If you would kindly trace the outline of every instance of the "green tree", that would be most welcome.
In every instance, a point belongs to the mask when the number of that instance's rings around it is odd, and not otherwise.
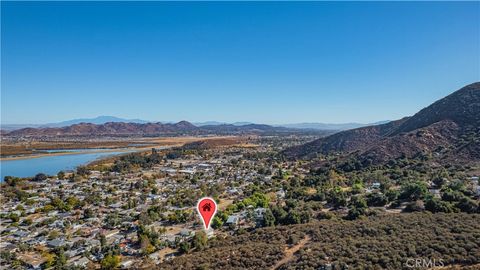
[[[287,224],[300,224],[301,222],[301,217],[299,212],[295,209],[290,209],[287,216],[286,221]]]
[[[408,203],[404,210],[406,212],[417,212],[425,210],[425,207],[423,201],[419,200],[415,201]]]
[[[189,242],[185,241],[180,244],[179,249],[181,253],[190,253],[191,249],[191,244]]]
[[[10,213],[8,217],[12,222],[18,222],[20,218],[19,217],[18,215],[14,213]]]
[[[360,216],[364,215],[365,211],[363,208],[350,207],[348,213],[346,217],[347,220],[354,220],[360,217]]]
[[[463,197],[457,204],[456,206],[463,212],[472,213],[478,213],[480,212],[479,205],[478,203],[471,199],[467,197]]]
[[[107,242],[106,238],[104,234],[101,234],[100,236],[100,240],[101,248],[103,249],[105,246],[106,248]]]
[[[361,196],[352,196],[351,199],[350,204],[357,208],[361,208],[363,209],[367,208],[367,203],[365,199]]]
[[[263,226],[267,227],[276,225],[275,224],[275,217],[270,209],[268,208],[265,212],[263,218]]]
[[[217,216],[215,216],[212,221],[212,228],[217,229],[221,228],[223,226],[223,222],[221,218]]]
[[[201,231],[196,233],[193,239],[193,247],[198,250],[202,250],[206,247],[208,239],[206,233],[203,231]]]
[[[78,174],[82,176],[86,176],[90,174],[90,170],[86,169],[88,168],[84,166],[80,166],[78,167],[77,168],[77,174]]]
[[[45,260],[45,262],[44,264],[45,268],[49,268],[49,267],[53,266],[53,265],[55,261],[55,255],[51,253],[47,252],[43,252],[42,255],[42,256]]]
[[[55,262],[55,269],[63,269],[66,265],[67,260],[65,255],[64,252],[63,248],[60,248],[57,253],[57,256]]]
[[[21,183],[21,179],[17,177],[7,176],[4,177],[4,182],[13,187],[15,187],[20,181]]]
[[[278,206],[276,205],[272,207],[272,213],[275,219],[276,223],[277,224],[286,224],[286,220],[288,213],[280,206]]]
[[[339,207],[343,207],[347,205],[347,201],[344,192],[340,191],[336,191],[331,195],[331,199],[330,201],[334,206],[334,207],[338,208]]]
[[[91,218],[95,216],[95,213],[92,208],[88,208],[84,210],[84,218],[86,219]]]
[[[118,268],[118,267],[120,263],[120,256],[116,255],[108,255],[104,257],[101,262],[101,269],[108,270],[114,269]]]
[[[420,181],[416,181],[412,182],[408,182],[402,186],[400,196],[401,199],[407,199],[405,200],[415,201],[424,198],[428,191],[427,192],[427,187],[425,183]]]
[[[150,254],[155,251],[155,247],[152,245],[150,240],[148,236],[144,234],[140,235],[140,246],[142,250],[143,254],[148,255],[146,254]]]
[[[384,195],[380,193],[372,193],[367,196],[367,202],[368,206],[383,206],[387,204],[388,202],[388,198]]]
[[[65,172],[63,171],[59,171],[57,175],[58,179],[59,179],[63,180],[65,177]]]
[[[32,180],[35,181],[39,182],[41,181],[45,181],[47,178],[47,176],[43,173],[40,173],[36,174]]]
[[[430,198],[426,200],[425,205],[425,209],[433,213],[441,212],[450,213],[455,211],[454,207],[449,203],[436,198]]]

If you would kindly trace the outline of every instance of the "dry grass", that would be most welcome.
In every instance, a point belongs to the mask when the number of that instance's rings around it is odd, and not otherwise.
[[[181,146],[188,143],[197,142],[206,142],[216,144],[222,144],[226,141],[239,142],[239,138],[230,136],[206,137],[193,137],[166,137],[126,139],[119,141],[81,141],[74,142],[52,141],[44,142],[37,141],[13,143],[2,143],[0,147],[0,156],[3,158],[11,156],[20,156],[29,158],[35,156],[58,155],[69,154],[67,153],[49,153],[38,151],[38,149],[45,150],[74,149],[103,149],[113,149],[126,148],[142,150],[148,150],[154,147],[172,146]]]
[[[218,209],[223,211],[224,210],[230,205],[233,203],[233,200],[227,199],[221,199],[219,204],[218,205]]]

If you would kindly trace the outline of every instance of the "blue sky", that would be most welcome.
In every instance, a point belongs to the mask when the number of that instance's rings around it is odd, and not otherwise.
[[[480,2],[453,3],[449,2],[364,2],[277,2],[210,3],[188,2],[81,2],[2,2],[1,65],[1,123],[46,123],[76,118],[106,115],[160,121],[248,121],[273,124],[303,122],[371,122],[410,115],[440,98],[467,84],[480,80]]]

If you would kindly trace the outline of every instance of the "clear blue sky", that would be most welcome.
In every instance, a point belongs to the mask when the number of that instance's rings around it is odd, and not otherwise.
[[[2,2],[1,115],[2,123],[46,123],[76,118],[106,115],[162,121],[188,120],[193,121],[249,121],[272,124],[302,122],[367,122],[400,118],[414,113],[423,107],[465,85],[480,80],[480,3],[414,2],[367,3],[353,2],[328,3],[324,2],[237,3],[159,2],[82,2],[45,3],[33,2]]]

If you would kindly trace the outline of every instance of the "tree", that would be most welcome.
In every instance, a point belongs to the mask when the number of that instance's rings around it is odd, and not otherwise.
[[[8,217],[12,222],[18,222],[20,218],[19,217],[16,213],[10,213]]]
[[[42,256],[45,260],[45,264],[44,262],[45,268],[49,268],[49,267],[53,266],[54,262],[55,262],[55,258],[54,254],[46,252],[44,252],[43,251]]]
[[[440,188],[445,184],[446,184],[448,180],[445,178],[441,177],[437,177],[433,179],[433,183],[434,183],[436,187]]]
[[[348,213],[346,217],[347,220],[354,220],[358,218],[364,214],[365,213],[364,209],[361,208],[351,207],[348,212]]]
[[[368,206],[383,206],[387,204],[388,202],[388,198],[384,195],[380,193],[372,193],[367,196],[367,202]]]
[[[77,198],[73,196],[69,196],[66,201],[66,205],[70,208],[72,209],[75,208],[80,205],[80,200]]]
[[[362,192],[364,188],[361,182],[359,182],[354,184],[353,183],[352,189],[352,193],[354,194],[358,194]]]
[[[331,196],[331,202],[336,208],[343,207],[347,205],[347,201],[344,192],[340,191],[335,191]]]
[[[425,205],[425,209],[433,213],[442,212],[449,213],[454,212],[454,207],[449,203],[436,198],[430,198],[426,200]]]
[[[310,222],[312,215],[312,213],[310,209],[307,209],[303,211],[300,214],[300,222],[302,223],[306,223]]]
[[[460,191],[450,190],[452,189],[446,189],[442,194],[442,200],[452,202],[457,202],[461,200],[465,197]]]
[[[301,222],[301,220],[300,213],[294,209],[290,209],[287,216],[286,220],[286,224],[300,224]]]
[[[52,240],[57,238],[61,235],[60,234],[58,230],[51,230],[48,236],[48,239]]]
[[[3,262],[10,263],[15,259],[15,255],[14,253],[7,250],[1,250],[0,253],[0,258]]]
[[[217,229],[221,228],[223,226],[223,222],[222,219],[217,216],[215,216],[212,221],[212,228]]]
[[[301,239],[299,235],[297,234],[290,234],[287,240],[287,244],[292,245],[294,245],[298,243]]]
[[[33,224],[33,221],[29,218],[27,218],[23,220],[22,225],[27,226],[29,226]]]
[[[404,210],[406,212],[414,212],[423,211],[425,208],[423,201],[419,200],[416,201],[408,203]]]
[[[206,247],[208,239],[206,233],[203,231],[199,231],[201,232],[196,233],[193,239],[193,247],[197,249],[198,250],[202,250]]]
[[[40,173],[36,174],[32,180],[35,181],[39,182],[41,181],[45,181],[47,178],[47,176],[43,173]]]
[[[397,200],[397,199],[399,196],[399,192],[396,190],[390,189],[385,192],[385,196],[386,196],[389,202],[393,202],[393,201]]]
[[[463,212],[471,213],[475,213],[480,212],[479,205],[473,200],[467,197],[463,197],[457,204],[456,206]]]
[[[91,218],[95,216],[95,213],[92,208],[88,208],[84,210],[84,218],[86,219]]]
[[[117,212],[114,212],[109,214],[105,217],[104,224],[107,226],[111,228],[115,228],[116,226],[120,224],[120,218]]]
[[[59,171],[57,175],[58,179],[59,179],[63,180],[65,177],[65,172],[63,171]]]
[[[409,182],[403,185],[401,190],[400,197],[402,199],[406,199],[411,201],[415,201],[424,198],[428,191],[427,192],[427,187],[425,183],[420,181],[416,181],[414,182]]]
[[[276,223],[277,224],[286,224],[286,220],[288,213],[280,206],[278,206],[276,205],[272,207],[272,213],[275,219]]]
[[[63,268],[66,264],[67,260],[65,255],[64,252],[63,248],[60,248],[57,253],[57,256],[55,262],[55,269],[63,269]]]
[[[5,176],[4,178],[4,182],[5,182],[9,185],[13,187],[15,187],[21,180],[20,178],[16,177],[9,176]]]
[[[363,197],[359,196],[352,196],[351,199],[350,204],[357,208],[361,208],[363,209],[367,208],[367,203]]]
[[[268,208],[265,212],[263,216],[263,223],[262,225],[266,227],[273,226],[275,225],[275,221],[276,221],[274,216],[271,210]]]
[[[106,238],[104,234],[101,234],[100,237],[100,241],[102,249],[105,247],[106,247],[107,242]]]
[[[444,168],[442,168],[442,170],[438,172],[436,176],[434,177],[433,182],[438,188],[440,188],[445,184],[448,182],[449,175],[448,171]]]
[[[185,241],[181,243],[179,249],[181,253],[189,253],[191,249],[191,244],[189,242]]]
[[[140,246],[142,250],[143,254],[147,255],[155,251],[155,247],[152,245],[148,236],[144,234],[143,234],[141,235],[140,236]]]
[[[101,269],[108,270],[114,269],[118,267],[120,263],[120,257],[117,255],[106,255],[101,262]]]
[[[86,168],[88,167],[83,166],[79,166],[78,168],[77,166],[77,174],[82,175],[80,176],[85,176],[90,174],[90,171]]]

